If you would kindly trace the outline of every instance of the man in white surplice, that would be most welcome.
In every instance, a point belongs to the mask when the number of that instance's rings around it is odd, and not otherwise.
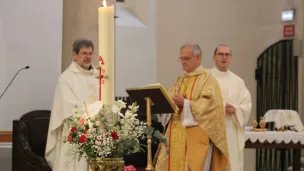
[[[53,171],[88,171],[88,165],[84,158],[81,161],[73,160],[72,156],[68,156],[67,153],[69,144],[59,141],[60,137],[66,136],[69,132],[69,128],[65,120],[73,115],[73,108],[77,105],[81,110],[85,101],[88,105],[88,107],[98,100],[98,80],[96,77],[96,72],[91,63],[94,46],[91,40],[83,39],[77,39],[73,45],[73,61],[70,65],[60,76],[57,84],[50,120],[45,155],[46,159],[51,167]]]
[[[238,76],[229,70],[229,65],[232,59],[232,53],[229,47],[225,45],[220,45],[215,49],[213,59],[215,63],[216,67],[212,68],[210,71],[215,78],[218,82],[221,88],[224,100],[227,137],[228,148],[231,170],[234,171],[243,171],[244,169],[243,162],[244,164],[244,158],[243,154],[245,143],[245,136],[244,129],[249,119],[252,106],[250,93],[246,87],[244,81]]]

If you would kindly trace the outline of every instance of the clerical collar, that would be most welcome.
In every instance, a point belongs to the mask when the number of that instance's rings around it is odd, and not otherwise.
[[[212,72],[213,70],[214,74],[220,77],[224,77],[230,74],[230,70],[228,70],[225,72],[219,70],[218,68],[214,67],[213,69],[212,67]]]
[[[197,67],[194,71],[187,73],[188,72],[184,72],[184,77],[189,77],[203,74],[207,74],[208,72],[209,71],[205,69],[201,66]]]
[[[199,66],[194,70],[188,73],[189,72],[184,71],[185,74],[189,74],[196,71],[203,69],[203,67],[201,65]]]
[[[72,65],[72,69],[74,72],[78,72],[91,75],[94,74],[94,69],[91,65],[89,70],[84,69],[80,66],[74,61],[73,61],[71,65]]]

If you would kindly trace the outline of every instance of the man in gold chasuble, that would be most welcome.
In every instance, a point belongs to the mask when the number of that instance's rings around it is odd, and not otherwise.
[[[210,74],[208,70],[203,68],[201,64],[202,57],[199,45],[195,44],[184,44],[180,49],[180,60],[184,71],[184,75],[178,77],[174,85],[168,91],[176,105],[180,109],[178,113],[162,116],[162,126],[169,124],[166,133],[169,145],[169,151],[162,147],[158,157],[155,171],[162,171],[217,171],[230,170],[228,152],[226,138],[226,126],[224,116],[224,109],[220,87],[214,77]]]

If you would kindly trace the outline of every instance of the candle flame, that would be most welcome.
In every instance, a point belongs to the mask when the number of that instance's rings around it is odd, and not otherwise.
[[[103,7],[107,7],[106,0],[103,0]]]

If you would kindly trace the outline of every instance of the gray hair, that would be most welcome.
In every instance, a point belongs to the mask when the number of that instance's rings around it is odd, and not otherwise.
[[[91,47],[94,51],[94,45],[92,41],[88,39],[82,38],[75,40],[73,44],[73,51],[77,54],[79,53],[80,49],[84,47],[88,48]]]
[[[181,50],[185,48],[190,47],[192,48],[192,54],[196,56],[202,56],[202,54],[200,46],[198,44],[190,43],[186,43],[184,44],[180,47],[180,51]]]

